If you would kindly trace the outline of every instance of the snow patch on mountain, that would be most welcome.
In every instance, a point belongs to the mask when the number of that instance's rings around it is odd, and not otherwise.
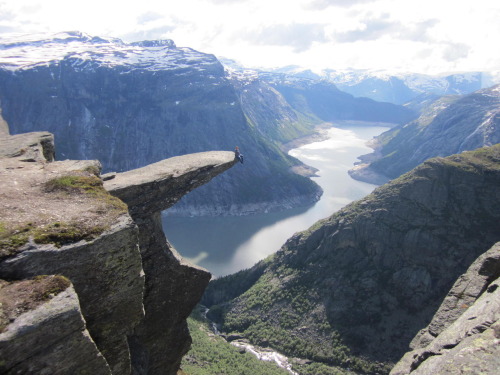
[[[79,32],[63,32],[65,33],[47,34],[13,35],[0,37],[0,67],[13,71],[54,64],[64,59],[69,60],[76,69],[90,69],[101,66],[108,67],[121,66],[139,68],[147,70],[165,70],[193,68],[202,71],[215,64],[219,64],[215,56],[199,52],[189,48],[176,47],[175,43],[171,40],[146,41],[133,43],[126,43],[116,38],[93,37],[87,34]]]

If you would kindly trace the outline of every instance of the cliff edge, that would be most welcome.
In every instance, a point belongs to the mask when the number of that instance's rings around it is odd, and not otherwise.
[[[104,183],[100,175],[101,165],[96,161],[54,161],[54,145],[51,133],[38,132],[15,136],[1,135],[0,140],[0,278],[0,367],[2,373],[37,372],[72,374],[92,373],[99,374],[176,374],[182,355],[189,349],[190,339],[185,320],[200,297],[210,278],[209,272],[186,263],[167,242],[160,225],[160,211],[177,202],[183,195],[234,165],[234,152],[208,152],[165,160],[149,167],[105,177],[111,179]],[[58,287],[44,286],[46,277],[64,281]]]
[[[113,195],[118,197],[128,205],[130,214],[139,227],[139,243],[144,271],[146,275],[144,304],[145,318],[135,329],[129,340],[134,374],[174,374],[179,367],[182,357],[189,349],[191,341],[187,326],[186,319],[200,299],[211,277],[209,272],[184,261],[166,239],[161,224],[161,212],[176,203],[182,196],[233,166],[237,161],[233,152],[219,152],[215,151],[186,155],[169,159],[138,169],[118,174],[104,183],[104,187]]]

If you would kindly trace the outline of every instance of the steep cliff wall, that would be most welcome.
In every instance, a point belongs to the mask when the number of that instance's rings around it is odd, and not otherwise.
[[[146,276],[144,306],[146,317],[135,329],[129,340],[132,353],[134,374],[166,374],[175,373],[179,367],[182,356],[189,350],[190,340],[186,319],[200,298],[212,275],[205,270],[185,263],[167,241],[162,229],[161,211],[167,209],[177,202],[184,194],[205,183],[215,176],[232,167],[237,161],[233,152],[207,152],[168,159],[142,168],[118,174],[113,178],[105,182],[105,188],[112,194],[118,197],[128,205],[130,214],[139,227],[139,244]]]
[[[489,250],[478,258],[464,274],[457,280],[434,316],[429,326],[419,332],[411,343],[412,351],[408,352],[392,370],[390,375],[399,375],[456,374],[465,373],[471,375],[497,374],[500,367],[500,278],[500,243],[497,243]]]
[[[203,302],[211,307],[210,316],[220,322],[225,332],[238,331],[255,343],[274,347],[288,354],[367,373],[387,372],[388,367],[379,366],[380,362],[389,363],[399,359],[418,330],[427,325],[452,284],[476,258],[500,239],[500,145],[448,157],[431,159],[407,174],[377,189],[369,196],[346,207],[337,213],[289,239],[279,252],[249,271],[216,280],[209,286]],[[235,286],[228,295],[224,295],[229,284]]]
[[[0,334],[0,364],[6,373],[29,372],[123,374],[175,374],[182,356],[189,349],[190,339],[185,320],[200,297],[211,276],[208,272],[185,262],[167,242],[161,228],[160,210],[168,208],[188,192],[231,167],[236,163],[233,152],[213,152],[174,158],[141,169],[107,177],[106,188],[127,201],[128,205],[107,193],[99,176],[100,164],[95,161],[77,161],[49,162],[44,156],[54,150],[49,133],[38,133],[4,138],[0,141],[7,151],[0,153],[0,278],[8,280],[0,286],[2,330]],[[15,280],[32,279],[36,282],[38,276],[56,274],[67,278],[68,285],[55,293],[44,292],[27,300],[39,300],[39,304],[24,304],[26,311],[5,321],[5,307],[18,297],[11,289],[21,290]],[[16,347],[27,355],[10,356]]]

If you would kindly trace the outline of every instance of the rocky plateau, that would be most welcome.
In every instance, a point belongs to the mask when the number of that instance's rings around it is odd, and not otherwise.
[[[74,374],[176,374],[182,357],[190,347],[190,338],[185,320],[200,298],[211,276],[209,272],[186,262],[167,241],[161,227],[160,212],[175,204],[182,196],[232,167],[236,162],[234,152],[210,152],[176,157],[143,168],[106,176],[107,181],[103,182],[100,176],[101,164],[96,161],[53,161],[54,147],[51,133],[40,132],[21,135],[1,137],[0,178],[0,256],[0,372],[8,374],[31,373]]]

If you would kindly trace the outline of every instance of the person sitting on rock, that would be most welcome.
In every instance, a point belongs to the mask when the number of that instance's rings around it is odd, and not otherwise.
[[[243,155],[240,153],[239,148],[237,145],[235,148],[235,157],[238,158],[238,159],[243,165]]]

